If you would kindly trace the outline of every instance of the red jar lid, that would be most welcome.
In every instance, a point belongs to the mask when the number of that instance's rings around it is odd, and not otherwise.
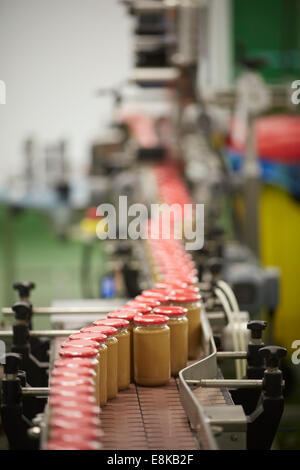
[[[117,333],[117,329],[113,327],[101,325],[100,326],[92,324],[94,325],[86,327],[85,327],[80,331],[87,332],[96,332],[104,334],[107,336],[113,336]]]
[[[52,432],[58,430],[70,430],[81,426],[84,428],[91,428],[95,429],[100,428],[101,421],[98,416],[87,416],[77,411],[65,409],[64,411],[60,408],[56,409],[52,409],[51,412],[50,422],[49,422]]]
[[[155,298],[147,297],[146,297],[142,295],[139,295],[134,299],[138,302],[140,302],[147,305],[152,308],[157,307],[161,304],[161,302]]]
[[[89,442],[85,440],[73,442],[66,441],[60,437],[61,438],[54,438],[47,442],[44,449],[47,451],[54,451],[77,450],[98,450],[101,448],[100,444],[92,442]]]
[[[200,290],[198,287],[190,285],[191,286],[189,286],[182,288],[175,287],[169,291],[168,295],[186,294],[187,293],[195,294],[199,294],[200,296]]]
[[[199,293],[200,291],[199,287],[191,285],[188,285],[187,283],[179,281],[178,282],[174,281],[175,282],[161,282],[154,285],[163,292],[165,292],[164,291],[168,293],[167,295],[169,296],[171,291],[172,292],[182,292],[182,291]]]
[[[83,405],[74,407],[74,406],[69,407],[63,406],[66,402],[64,400],[63,405],[55,406],[52,405],[51,410],[51,419],[59,418],[63,419],[67,418],[74,419],[83,419],[81,420],[93,418],[94,419],[90,422],[100,425],[101,423],[99,418],[100,414],[99,412],[99,408],[91,405]]]
[[[84,367],[78,368],[72,368],[65,366],[62,366],[58,367],[54,367],[54,368],[51,373],[51,377],[58,377],[62,378],[67,377],[71,379],[73,379],[85,377],[91,378],[95,377],[96,373],[94,369],[92,368]]]
[[[153,310],[153,314],[162,315],[167,315],[168,317],[172,317],[183,316],[187,314],[187,309],[182,307],[176,306],[160,306],[162,307],[158,307]]]
[[[84,332],[80,331],[82,332],[73,333],[75,334],[70,335],[69,340],[90,340],[94,341],[98,343],[104,342],[107,338],[107,336],[101,333]]]
[[[97,365],[97,361],[96,359],[80,357],[73,357],[75,358],[70,357],[72,358],[67,358],[56,360],[53,367],[58,368],[64,367],[71,369],[72,371],[74,370],[79,371],[85,368],[88,368],[94,370],[96,363]]]
[[[78,385],[93,385],[93,379],[89,377],[80,376],[76,377],[62,376],[58,376],[54,377],[52,376],[50,380],[50,386],[53,387],[63,385],[61,386],[71,387],[75,387]]]
[[[73,403],[84,403],[88,405],[97,406],[96,402],[95,393],[91,394],[90,391],[77,393],[77,391],[72,389],[63,389],[65,390],[58,389],[50,390],[49,403],[53,404],[56,403],[62,403],[66,401]]]
[[[149,314],[152,312],[152,308],[148,305],[147,304],[138,302],[138,301],[133,300],[131,301],[130,301],[126,304],[131,308],[133,308],[143,315]]]
[[[185,266],[178,265],[180,266],[166,267],[161,269],[162,272],[167,275],[174,275],[176,276],[179,272],[181,277],[182,275],[184,279],[185,276],[192,278],[192,277],[197,275],[198,271],[195,269],[191,269],[183,267]]]
[[[83,431],[88,432],[97,432],[100,424],[99,418],[91,416],[90,417],[77,415],[71,416],[69,410],[69,415],[63,416],[57,412],[55,415],[55,409],[51,414],[50,422],[49,423],[52,434],[58,430],[68,430],[73,432],[81,427]],[[87,435],[84,435],[84,432],[77,433],[82,437],[87,437]],[[93,436],[97,438],[97,434]]]
[[[70,387],[61,385],[57,385],[50,388],[50,395],[53,397],[58,396],[69,397],[71,398],[75,396],[75,397],[81,395],[82,397],[89,396],[94,396],[95,392],[95,388],[93,386],[89,385],[76,385],[76,387]]]
[[[167,324],[169,319],[167,316],[157,315],[144,315],[140,316],[136,316],[134,319],[135,324],[140,325],[150,326],[153,325],[160,325]]]
[[[96,357],[99,351],[95,348],[89,347],[76,348],[66,347],[68,348],[64,348],[60,349],[59,353],[60,357],[65,358],[87,358]]]
[[[189,276],[185,275],[179,276],[180,275],[172,273],[165,275],[164,280],[167,282],[179,282],[177,281],[183,282],[189,285],[191,284],[195,284],[199,282],[198,278],[195,276]]]
[[[102,438],[104,434],[102,430],[96,428],[91,426],[82,426],[78,423],[79,424],[72,429],[62,429],[56,428],[51,431],[50,429],[50,440],[53,436],[53,438],[58,439],[62,439],[67,442],[74,444],[78,442],[82,442],[82,440],[89,442],[93,442],[97,443]]]
[[[171,292],[169,296],[170,303],[171,302],[185,303],[189,303],[198,302],[201,298],[201,296],[199,294],[190,292],[186,292],[174,293]]]
[[[129,321],[128,321],[125,319],[110,318],[106,318],[104,319],[100,319],[94,322],[94,325],[99,326],[109,326],[113,327],[117,329],[126,328],[129,326]]]
[[[159,282],[155,283],[155,289],[162,291],[166,290],[167,291],[172,290],[172,289],[177,287],[180,288],[184,288],[188,286],[188,284],[182,281],[178,280],[179,281],[167,282]]]
[[[72,348],[83,348],[87,347],[98,348],[98,344],[96,341],[83,339],[71,340],[68,339],[68,340],[64,342],[61,344],[61,348],[67,348],[71,347]]]
[[[114,312],[110,312],[107,317],[111,319],[115,318],[120,319],[124,319],[130,322],[132,322],[135,316],[136,316],[139,314],[138,309],[132,309],[123,307],[123,308],[119,310]]]
[[[91,401],[82,400],[82,396],[71,398],[67,397],[65,398],[59,395],[53,396],[50,395],[49,399],[49,403],[52,409],[51,412],[54,410],[63,410],[61,411],[68,410],[76,412],[78,411],[86,416],[98,417],[100,413],[100,408]]]
[[[142,295],[143,297],[147,297],[156,299],[162,303],[168,301],[168,297],[167,294],[158,289],[150,289],[142,291]]]

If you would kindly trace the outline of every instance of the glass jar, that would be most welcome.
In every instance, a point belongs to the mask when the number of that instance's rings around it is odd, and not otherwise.
[[[115,335],[118,341],[118,390],[123,390],[129,387],[131,378],[130,373],[130,334],[128,328],[130,324],[126,319],[117,319],[108,318],[104,319],[101,319],[93,323],[96,326],[109,326],[113,327],[117,329],[117,333]]]
[[[138,309],[131,308],[128,306],[124,306],[119,310],[114,312],[110,312],[107,317],[112,319],[114,318],[127,320],[129,322],[128,329],[130,336],[130,379],[132,383],[134,379],[134,372],[133,359],[134,355],[133,350],[133,336],[134,320],[133,322],[134,317],[138,315],[142,315],[142,314],[141,312],[140,314]]]
[[[117,329],[112,327],[106,326],[98,326],[95,325],[83,328],[81,331],[86,332],[101,333],[107,336],[105,343],[107,347],[107,399],[109,400],[113,398],[117,395],[118,389],[118,341],[116,337]]]
[[[188,321],[186,316],[187,312],[187,309],[181,307],[171,306],[163,306],[154,309],[153,314],[165,315],[169,318],[168,325],[170,329],[170,343],[171,365],[171,376],[177,376],[181,369],[186,368],[188,356]]]
[[[144,315],[142,316],[135,316],[134,321],[135,325],[133,333],[134,347],[134,379],[137,384],[147,386],[157,386],[165,384],[170,380],[170,330],[167,324],[169,319],[165,316],[155,315]]]
[[[201,355],[201,301],[201,297],[198,293],[184,292],[183,291],[179,293],[172,293],[169,295],[170,305],[178,306],[183,307],[187,309],[188,329],[188,359],[198,359]]]

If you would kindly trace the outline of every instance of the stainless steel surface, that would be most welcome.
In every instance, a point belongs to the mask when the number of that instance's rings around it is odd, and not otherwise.
[[[249,389],[258,388],[262,388],[262,380],[252,380],[244,379],[246,380],[216,379],[201,379],[199,380],[194,379],[190,380],[186,380],[187,385],[196,385],[201,387],[212,388],[227,388],[231,389],[240,388],[251,388]]]
[[[220,359],[246,359],[247,357],[247,352],[245,351],[219,351],[221,352],[217,352],[217,358]]]
[[[78,332],[80,330],[31,330],[30,332],[30,336],[33,337],[50,337],[48,338],[61,337],[70,336],[70,335]],[[12,337],[14,333],[10,330],[2,330],[4,331],[0,331],[0,338],[3,337]]]
[[[205,406],[205,413],[213,430],[217,428],[218,432],[214,434],[220,449],[235,450],[242,449],[246,449],[247,418],[244,413],[242,406],[237,406],[220,405],[216,406]]]
[[[208,450],[214,450],[218,449],[218,446],[208,422],[203,408],[189,386],[186,380],[195,380],[199,378],[199,374],[208,377],[214,378],[217,374],[216,350],[211,329],[203,310],[201,314],[202,328],[202,338],[203,351],[205,358],[179,372],[179,388],[181,395],[181,399],[192,428],[198,432],[202,447],[202,448]]]
[[[51,390],[47,387],[23,387],[22,390],[22,395],[27,396],[44,397],[49,395],[49,390]]]
[[[33,314],[40,315],[50,315],[85,314],[108,313],[113,310],[111,306],[101,306],[97,307],[33,307]],[[11,308],[3,308],[1,312],[5,315],[15,315]]]
[[[193,429],[197,430],[201,441],[205,443],[204,449],[246,449],[245,428],[246,418],[242,409],[235,406],[228,391],[228,386],[237,381],[227,381],[223,380],[218,369],[217,364],[218,355],[214,341],[212,331],[208,319],[204,310],[201,312],[202,335],[201,342],[203,346],[203,358],[179,372],[179,386],[183,405]],[[199,386],[201,382],[208,385],[209,383],[215,385],[223,382],[224,388],[211,388]],[[231,417],[235,416],[234,421]],[[193,388],[191,385],[197,385]],[[259,384],[261,388],[261,380]],[[235,428],[234,424],[238,424]],[[218,428],[218,432],[214,431]]]

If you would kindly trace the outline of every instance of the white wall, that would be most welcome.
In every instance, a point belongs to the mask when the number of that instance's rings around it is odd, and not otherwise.
[[[8,175],[17,172],[22,158],[22,140],[30,135],[36,136],[43,143],[66,137],[70,142],[70,149],[75,166],[78,168],[86,164],[88,144],[91,138],[96,135],[111,117],[111,100],[107,98],[95,98],[94,92],[98,87],[113,86],[127,78],[131,65],[130,31],[131,27],[130,20],[123,6],[116,0],[0,0],[0,79],[6,83],[7,93],[5,105],[0,105],[0,184]]]

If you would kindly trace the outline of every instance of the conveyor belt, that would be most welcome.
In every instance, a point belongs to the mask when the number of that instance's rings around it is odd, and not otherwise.
[[[200,387],[193,391],[193,392],[199,402],[203,406],[209,406],[213,405],[216,406],[220,405],[224,405],[226,404],[226,400],[224,396],[224,391],[220,389],[214,388],[202,388]]]
[[[172,378],[167,385],[160,387],[144,387],[131,384],[129,388],[118,393],[117,397],[107,403],[101,410],[101,426],[104,432],[102,442],[104,450],[120,450],[124,449],[133,450],[193,450],[205,447],[205,438],[191,429],[181,402],[177,379]],[[201,405],[224,405],[226,402],[223,391],[219,389],[198,388],[194,392]],[[51,356],[57,358],[60,345],[65,338],[57,338],[54,342]]]
[[[104,405],[101,414],[101,421],[104,434],[103,449],[169,449],[197,449],[198,445],[193,433],[190,428],[183,408],[181,404],[176,379],[172,379],[168,385],[161,387],[142,387],[131,384],[129,389],[118,393],[118,397]]]
[[[101,427],[105,433],[102,442],[104,450],[165,449],[171,450],[176,449],[195,449],[199,448],[196,437],[190,427],[180,400],[180,396],[176,380],[173,377],[167,385],[160,387],[142,387],[131,384],[129,389],[119,392],[116,398],[108,402],[101,410]],[[57,360],[58,354],[61,343],[67,338],[56,338],[54,342],[51,356]]]

